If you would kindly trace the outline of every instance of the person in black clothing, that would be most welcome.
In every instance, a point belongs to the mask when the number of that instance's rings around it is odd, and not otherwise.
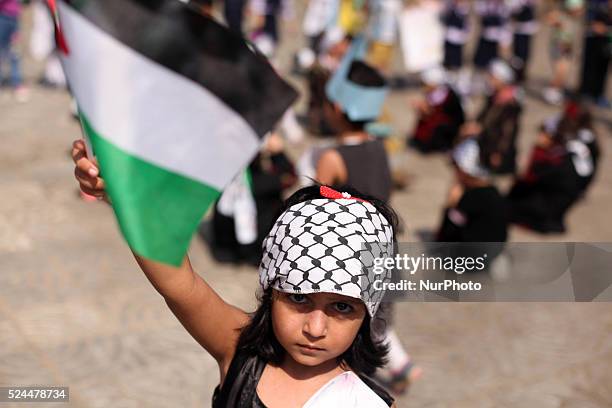
[[[432,68],[424,72],[421,78],[424,85],[425,98],[417,103],[415,107],[419,116],[417,124],[413,134],[409,141],[411,146],[424,153],[439,151],[446,151],[452,147],[461,127],[465,120],[465,114],[459,97],[455,91],[447,82],[447,73],[441,68]]]
[[[507,225],[505,201],[496,188],[490,183],[488,170],[481,163],[481,154],[477,139],[470,138],[457,145],[453,151],[452,156],[456,177],[456,182],[450,190],[447,205],[444,210],[442,222],[436,237],[436,241],[441,242],[505,242],[507,238]]]
[[[468,39],[469,32],[468,25],[469,3],[464,0],[447,0],[443,11],[441,17],[442,22],[445,27],[444,56],[443,64],[446,69],[451,70],[458,70],[462,68],[463,64],[463,48]]]
[[[559,129],[559,118],[554,117],[543,123],[536,145],[533,149],[527,171],[515,183],[508,195],[510,221],[542,233],[560,233],[565,231],[564,217],[567,211],[580,195],[580,185],[579,178],[567,148],[567,134]]]
[[[519,123],[522,110],[522,95],[520,91],[514,84],[515,74],[511,67],[502,60],[495,60],[489,68],[488,80],[491,92],[484,107],[479,115],[476,122],[466,122],[461,131],[462,137],[479,137],[482,150],[483,164],[496,174],[513,174],[516,169],[516,157],[517,153],[516,142],[519,132]]]
[[[261,259],[261,245],[283,204],[283,193],[297,181],[293,165],[283,151],[283,143],[281,138],[277,133],[272,133],[267,140],[264,148],[255,158],[249,166],[251,182],[250,193],[246,191],[247,197],[239,194],[231,198],[230,208],[236,211],[224,211],[220,201],[215,205],[212,223],[213,235],[210,240],[211,251],[216,260],[220,262],[244,262],[254,265],[258,265]],[[240,212],[240,217],[249,216],[240,204],[236,205],[237,200],[254,200],[255,207],[253,212],[254,220],[246,220],[246,225],[242,225],[243,221],[237,219],[236,212]],[[250,228],[254,223],[255,227],[251,234],[247,234],[253,242],[241,242],[237,228]]]
[[[486,70],[492,61],[499,57],[500,46],[505,46],[509,44],[510,40],[508,26],[509,10],[504,0],[479,0],[475,2],[475,9],[480,19],[481,28],[479,41],[474,56],[474,64],[477,69],[482,70]]]
[[[583,96],[590,98],[600,106],[610,108],[610,102],[606,99],[604,95],[608,73],[608,68],[612,51],[611,29],[612,23],[612,1],[608,0],[588,0],[586,13],[587,25],[585,32],[585,37],[582,64],[580,92]]]
[[[531,44],[532,36],[537,32],[536,11],[535,0],[515,0],[510,3],[511,18],[513,25],[513,41],[512,45],[513,57],[513,64],[517,70],[517,81],[522,82],[525,80],[526,72],[531,50]]]

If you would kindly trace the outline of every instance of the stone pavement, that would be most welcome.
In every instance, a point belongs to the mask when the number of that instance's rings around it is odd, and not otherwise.
[[[139,270],[118,233],[110,207],[100,203],[85,203],[78,199],[69,152],[70,142],[79,136],[79,126],[68,116],[68,97],[62,92],[33,88],[30,103],[16,105],[7,90],[0,90],[0,234],[0,385],[69,385],[72,407],[207,407],[219,376],[215,363],[185,332]],[[396,308],[396,330],[425,374],[399,402],[399,406],[464,407],[611,407],[612,399],[612,304],[516,303],[497,304],[401,303]],[[598,123],[604,155],[598,177],[587,199],[570,212],[568,234],[545,237],[513,229],[513,241],[612,241],[609,207],[612,203],[612,144],[609,125],[612,119],[608,112],[598,112]],[[416,231],[435,227],[451,176],[444,157],[423,157],[407,151],[401,161],[414,180],[407,190],[395,194],[393,203],[406,223],[405,241],[414,240]],[[228,301],[251,311],[258,279],[253,268],[215,265],[203,243],[195,238],[190,252],[195,269]],[[540,120],[555,111],[535,98],[528,97],[521,146],[523,162]],[[397,134],[405,134],[415,121],[406,101],[415,95],[414,89],[392,94],[388,107],[397,123]],[[545,31],[537,37],[532,86],[548,74],[545,58]],[[293,37],[281,51],[280,68],[288,67],[289,55],[301,42],[294,30],[286,30]],[[41,66],[26,58],[26,77],[33,82]]]

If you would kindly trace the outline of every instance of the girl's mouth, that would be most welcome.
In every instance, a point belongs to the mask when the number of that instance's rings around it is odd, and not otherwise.
[[[322,348],[309,345],[301,344],[297,344],[299,348],[303,350],[304,351],[315,352],[319,351],[323,351],[326,350]]]

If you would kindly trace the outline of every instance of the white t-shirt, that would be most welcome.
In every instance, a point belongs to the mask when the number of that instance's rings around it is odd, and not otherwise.
[[[335,377],[318,390],[307,402],[302,408],[389,408],[386,402],[380,397],[352,371],[347,371]]]

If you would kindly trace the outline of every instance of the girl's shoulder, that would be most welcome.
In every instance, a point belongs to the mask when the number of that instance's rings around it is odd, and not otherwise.
[[[312,396],[303,408],[313,408],[334,406],[338,406],[356,408],[386,408],[393,405],[394,399],[379,385],[375,381],[364,375],[358,375],[352,371],[346,371],[333,379],[325,385]]]

